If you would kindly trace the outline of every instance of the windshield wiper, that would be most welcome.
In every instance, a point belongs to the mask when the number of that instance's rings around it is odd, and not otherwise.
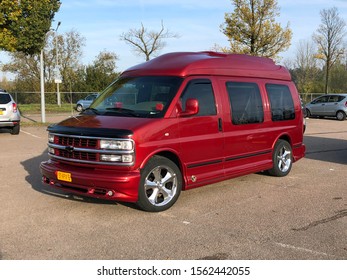
[[[136,111],[129,109],[124,108],[108,107],[110,108],[106,108],[106,110],[111,111],[113,113],[126,116],[133,116],[137,117],[140,115],[134,112]]]
[[[84,113],[88,111],[90,111],[97,115],[100,115],[100,113],[97,109],[89,107],[87,108],[82,112]]]

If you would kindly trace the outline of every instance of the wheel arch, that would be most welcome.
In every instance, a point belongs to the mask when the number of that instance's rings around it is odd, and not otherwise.
[[[142,170],[145,166],[149,160],[155,156],[159,156],[164,157],[170,160],[177,165],[177,166],[180,170],[182,175],[183,184],[182,188],[184,189],[184,188],[186,184],[184,177],[185,179],[184,169],[181,161],[178,155],[175,151],[169,150],[160,150],[162,151],[157,151],[148,155],[145,160],[141,163],[140,170]]]
[[[292,141],[291,137],[287,134],[283,134],[281,135],[275,140],[272,147],[273,150],[276,144],[279,140],[283,140],[287,141],[290,145],[292,148],[293,144],[292,146]]]

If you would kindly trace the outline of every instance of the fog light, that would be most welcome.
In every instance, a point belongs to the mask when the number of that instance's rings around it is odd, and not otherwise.
[[[100,159],[101,161],[112,162],[121,162],[122,160],[122,156],[118,155],[110,155],[106,154],[102,154],[100,155]]]
[[[113,192],[113,191],[109,191],[108,190],[107,195],[111,197],[111,195],[112,197],[114,193]]]

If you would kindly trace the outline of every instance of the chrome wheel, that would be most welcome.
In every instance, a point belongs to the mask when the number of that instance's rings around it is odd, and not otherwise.
[[[268,170],[270,174],[274,176],[281,177],[286,176],[290,171],[292,166],[293,160],[292,149],[290,145],[287,141],[281,139],[279,140],[278,140],[274,148],[272,159],[273,159],[273,168],[269,170]]]
[[[159,166],[151,170],[145,180],[145,185],[144,185],[147,198],[150,203],[155,206],[162,206],[168,203],[174,198],[177,191],[177,177],[174,171],[170,168],[166,166]]]
[[[288,150],[284,145],[279,151],[278,155],[277,156],[277,164],[280,171],[285,173],[286,172],[289,170],[292,164],[292,154],[290,150]]]
[[[139,199],[137,204],[144,210],[154,212],[162,211],[171,207],[177,200],[182,188],[182,175],[177,165],[167,158],[159,156],[155,156],[149,160],[149,161],[145,167],[141,172],[141,179],[139,187]]]

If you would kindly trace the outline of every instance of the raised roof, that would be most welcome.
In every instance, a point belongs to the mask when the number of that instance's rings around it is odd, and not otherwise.
[[[122,76],[137,76],[160,75],[180,76],[183,77],[194,75],[209,75],[228,76],[249,77],[266,78],[282,80],[292,80],[289,72],[285,67],[275,64],[274,61],[268,58],[251,56],[242,54],[229,54],[213,52],[177,52],[162,55],[149,61],[132,67],[123,72]]]

